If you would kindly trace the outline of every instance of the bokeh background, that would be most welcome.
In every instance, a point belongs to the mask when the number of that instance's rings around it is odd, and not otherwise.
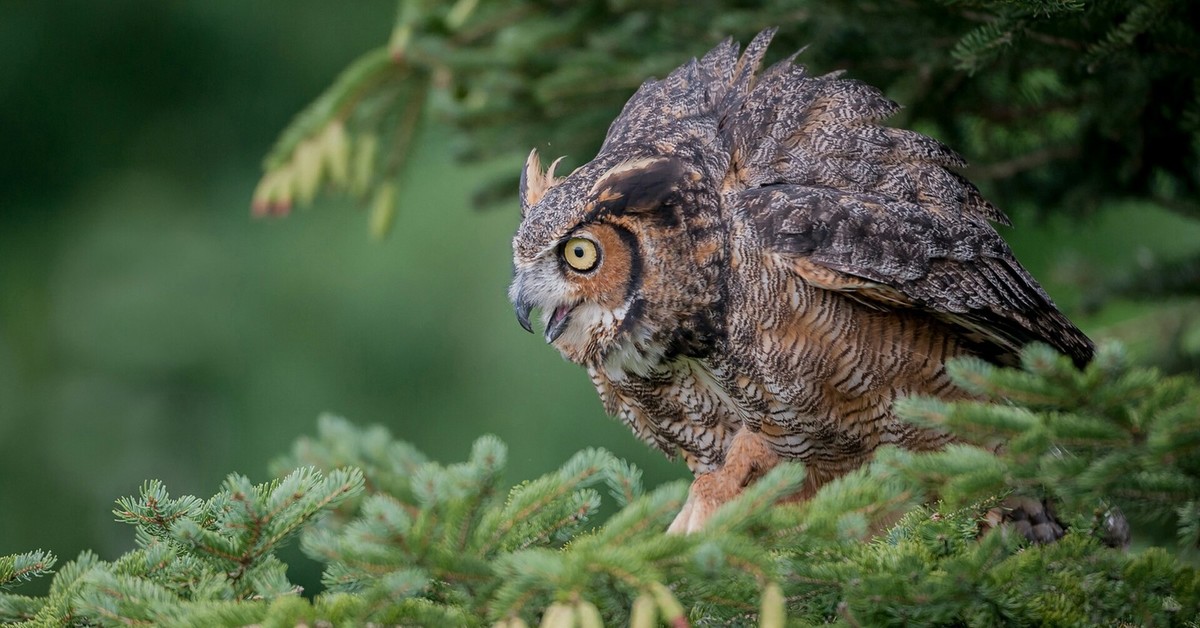
[[[112,521],[112,502],[151,478],[162,479],[173,494],[211,495],[230,471],[265,482],[268,463],[301,435],[313,433],[319,413],[334,412],[359,423],[380,423],[440,461],[460,460],[478,435],[493,432],[509,444],[512,483],[551,470],[581,447],[603,446],[643,467],[650,485],[686,474],[606,417],[585,375],[515,323],[505,292],[510,273],[509,240],[518,220],[515,193],[505,209],[477,211],[470,204],[472,189],[502,172],[516,172],[528,147],[508,147],[514,157],[466,166],[451,158],[447,129],[432,119],[417,140],[412,166],[400,181],[399,211],[390,238],[377,243],[368,236],[363,209],[348,201],[327,198],[282,220],[253,220],[248,207],[262,159],[281,128],[353,58],[388,38],[395,2],[376,0],[337,4],[307,0],[243,3],[66,1],[0,4],[0,510],[0,555],[42,547],[68,559],[87,547],[110,559],[133,546],[131,529]],[[1089,279],[1200,252],[1200,225],[1152,207],[1115,202],[1083,219],[1054,219],[1014,210],[1018,229],[1005,232],[1018,255],[1087,332],[1098,338],[1120,337],[1151,360],[1165,341],[1200,347],[1197,335],[1171,335],[1161,302],[1150,319],[1145,304],[1120,303],[1083,313]]]
[[[517,170],[521,161],[465,167],[451,161],[442,127],[429,125],[402,184],[399,213],[391,236],[381,243],[369,237],[363,210],[337,198],[283,220],[252,220],[249,205],[262,158],[284,125],[357,55],[387,38],[396,4],[389,0],[331,5],[326,2],[209,3],[85,2],[5,4],[0,10],[0,344],[0,555],[43,547],[68,560],[87,547],[110,559],[133,546],[132,528],[112,521],[113,502],[151,478],[161,478],[172,493],[210,496],[231,471],[266,482],[268,464],[302,434],[313,434],[319,414],[332,411],[360,423],[380,423],[442,462],[463,460],[477,436],[494,432],[510,445],[510,478],[514,483],[555,468],[577,449],[599,445],[639,461],[653,482],[684,473],[655,455],[604,414],[586,376],[517,325],[505,295],[511,268],[510,239],[518,219],[515,201],[507,210],[478,212],[469,203],[473,182],[499,169]]]

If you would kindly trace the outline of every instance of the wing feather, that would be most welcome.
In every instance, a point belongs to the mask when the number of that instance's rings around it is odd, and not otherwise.
[[[982,353],[1000,361],[1010,359],[1022,345],[1035,340],[1048,343],[1082,364],[1091,359],[1093,344],[1057,308],[1035,279],[1016,261],[1009,247],[985,219],[968,214],[945,212],[875,194],[796,185],[778,185],[743,191],[738,205],[768,247],[792,259],[792,268],[803,279],[816,287],[843,292],[857,300],[885,308],[919,308],[960,328],[971,340],[991,346]]]

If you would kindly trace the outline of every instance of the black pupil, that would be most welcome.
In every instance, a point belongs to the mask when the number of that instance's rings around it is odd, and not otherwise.
[[[578,258],[582,259],[584,256],[584,249],[581,245],[577,245],[573,250],[573,254]]]

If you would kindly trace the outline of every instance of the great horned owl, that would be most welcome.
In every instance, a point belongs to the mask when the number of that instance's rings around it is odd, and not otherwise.
[[[520,177],[522,220],[513,242],[515,276],[509,292],[519,321],[528,331],[531,310],[541,309],[545,338],[569,360],[586,367],[607,411],[628,424],[638,437],[670,454],[681,453],[696,476],[687,502],[670,529],[685,532],[699,528],[714,509],[781,459],[802,460],[808,472],[803,495],[865,462],[880,444],[891,443],[915,450],[939,448],[951,437],[904,423],[892,413],[893,402],[907,395],[966,396],[945,374],[946,360],[967,354],[1006,364],[1026,342],[1044,341],[1083,364],[1091,358],[1094,346],[1056,307],[988,222],[1010,223],[955,169],[964,164],[954,152],[932,138],[879,124],[898,107],[871,86],[835,75],[813,76],[788,59],[759,72],[773,30],[756,36],[742,54],[731,40],[636,91],[612,125],[597,157],[563,179],[542,170],[535,150]]]

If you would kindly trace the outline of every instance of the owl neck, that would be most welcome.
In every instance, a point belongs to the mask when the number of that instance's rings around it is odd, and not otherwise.
[[[672,363],[684,359],[704,360],[718,350],[725,337],[723,315],[723,307],[715,306],[683,317],[659,322],[642,319],[640,324],[630,327],[622,337],[599,361],[598,365],[614,382],[623,379],[625,374],[632,374],[644,377],[669,370]]]

